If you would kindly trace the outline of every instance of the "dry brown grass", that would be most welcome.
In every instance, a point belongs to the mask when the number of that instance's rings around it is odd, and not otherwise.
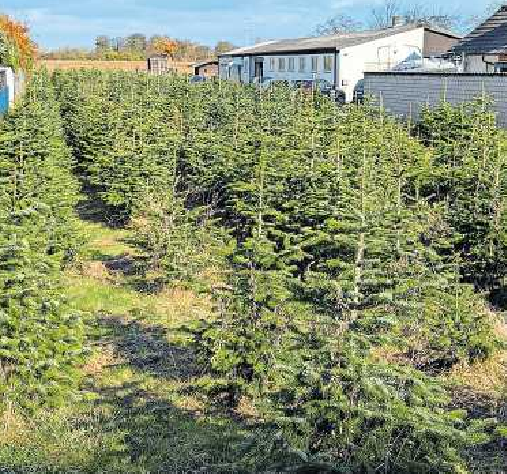
[[[38,63],[39,66],[44,67],[51,71],[58,69],[59,70],[86,69],[114,70],[133,71],[147,71],[147,61],[110,61],[88,60],[40,60]]]
[[[236,408],[236,413],[242,418],[256,419],[260,419],[261,416],[251,400],[245,397],[241,397],[238,404]]]
[[[454,367],[449,375],[454,380],[478,393],[496,397],[500,397],[507,393],[507,351],[501,351],[484,361],[478,362],[474,364],[461,364]]]
[[[168,288],[159,294],[153,297],[152,302],[154,312],[165,319],[169,326],[176,321],[180,323],[202,318],[208,318],[212,312],[212,303],[210,298],[198,297],[193,291],[182,288]]]
[[[123,361],[115,353],[113,347],[109,346],[103,346],[90,357],[86,364],[83,368],[84,373],[90,376],[98,376],[102,374],[104,370],[108,368],[122,363]]]
[[[39,66],[44,67],[51,71],[57,70],[88,69],[111,70],[134,71],[147,71],[147,61],[112,61],[90,60],[40,60],[38,63]],[[192,72],[191,62],[174,62],[171,66],[175,68],[178,73],[191,74]]]
[[[497,398],[504,396],[507,392],[507,350],[503,350],[498,352],[486,360],[472,364],[462,364],[454,367],[450,374],[453,379],[477,393],[491,396]],[[492,321],[495,333],[501,341],[507,342],[507,324],[503,316],[495,313],[491,313]]]
[[[380,346],[378,347],[373,347],[371,351],[371,355],[373,359],[377,362],[381,362],[398,363],[400,358],[402,354],[399,349],[394,347],[388,346]]]
[[[191,413],[196,416],[202,416],[206,411],[206,405],[203,401],[189,395],[179,394],[173,403],[175,407],[185,411]]]
[[[9,444],[23,439],[23,434],[24,422],[21,416],[20,416],[15,412],[12,404],[8,400],[7,405],[2,413],[1,420],[2,425],[1,428],[2,430],[0,438],[0,445],[4,443]]]
[[[497,318],[494,324],[494,328],[496,335],[502,339],[503,341],[507,342],[507,322],[503,319],[499,319]]]
[[[78,266],[79,274],[86,277],[92,278],[101,282],[108,282],[112,280],[111,274],[103,262],[99,261],[87,261],[81,262]]]

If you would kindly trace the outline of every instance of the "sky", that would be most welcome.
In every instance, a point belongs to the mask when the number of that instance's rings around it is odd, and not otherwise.
[[[337,14],[342,13],[366,19],[373,4],[381,0],[142,0],[2,0],[0,10],[26,23],[30,26],[33,39],[44,49],[54,49],[60,47],[92,47],[95,36],[106,35],[113,37],[124,36],[134,33],[142,33],[147,35],[162,34],[181,39],[187,39],[213,46],[218,40],[230,40],[239,47],[260,40],[306,36],[313,34],[316,25]],[[456,14],[469,16],[482,13],[489,0],[429,0],[431,4]]]

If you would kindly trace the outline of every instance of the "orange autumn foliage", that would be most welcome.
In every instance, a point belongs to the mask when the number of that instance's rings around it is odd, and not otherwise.
[[[16,68],[27,70],[29,70],[33,65],[37,50],[35,45],[30,38],[28,28],[24,25],[12,19],[6,15],[0,15],[0,35],[3,35],[11,49],[10,65]]]
[[[172,57],[176,51],[178,46],[177,42],[168,38],[161,38],[156,41],[154,45],[154,49],[155,49],[157,53],[171,56]]]

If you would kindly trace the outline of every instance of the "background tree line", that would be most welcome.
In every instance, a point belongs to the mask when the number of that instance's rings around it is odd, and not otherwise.
[[[73,59],[88,60],[143,60],[154,54],[166,54],[178,61],[188,61],[203,60],[213,58],[219,54],[236,48],[230,41],[220,41],[213,47],[184,39],[176,39],[163,35],[154,35],[150,37],[140,33],[136,33],[125,37],[118,37],[112,38],[106,35],[100,35],[96,37],[93,49],[83,48],[63,48],[41,54],[43,59],[56,59],[69,60]]]

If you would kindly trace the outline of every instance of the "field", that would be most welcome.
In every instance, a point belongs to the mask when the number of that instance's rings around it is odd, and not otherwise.
[[[60,70],[90,69],[103,70],[140,71],[147,71],[147,61],[128,61],[76,60],[41,60],[38,62],[38,66],[47,68],[49,71]],[[175,62],[173,65],[178,73],[187,74],[191,74],[192,70],[191,63],[187,62]]]
[[[338,107],[317,93],[277,86],[267,90],[225,82],[190,84],[182,77],[95,70],[61,71],[36,73],[18,107],[0,122],[0,412],[0,471],[11,473],[236,473],[287,472],[310,473],[497,473],[507,467],[507,323],[507,214],[507,138],[482,102],[454,108],[446,104],[424,113],[419,123],[410,126],[396,122],[371,105]]]

